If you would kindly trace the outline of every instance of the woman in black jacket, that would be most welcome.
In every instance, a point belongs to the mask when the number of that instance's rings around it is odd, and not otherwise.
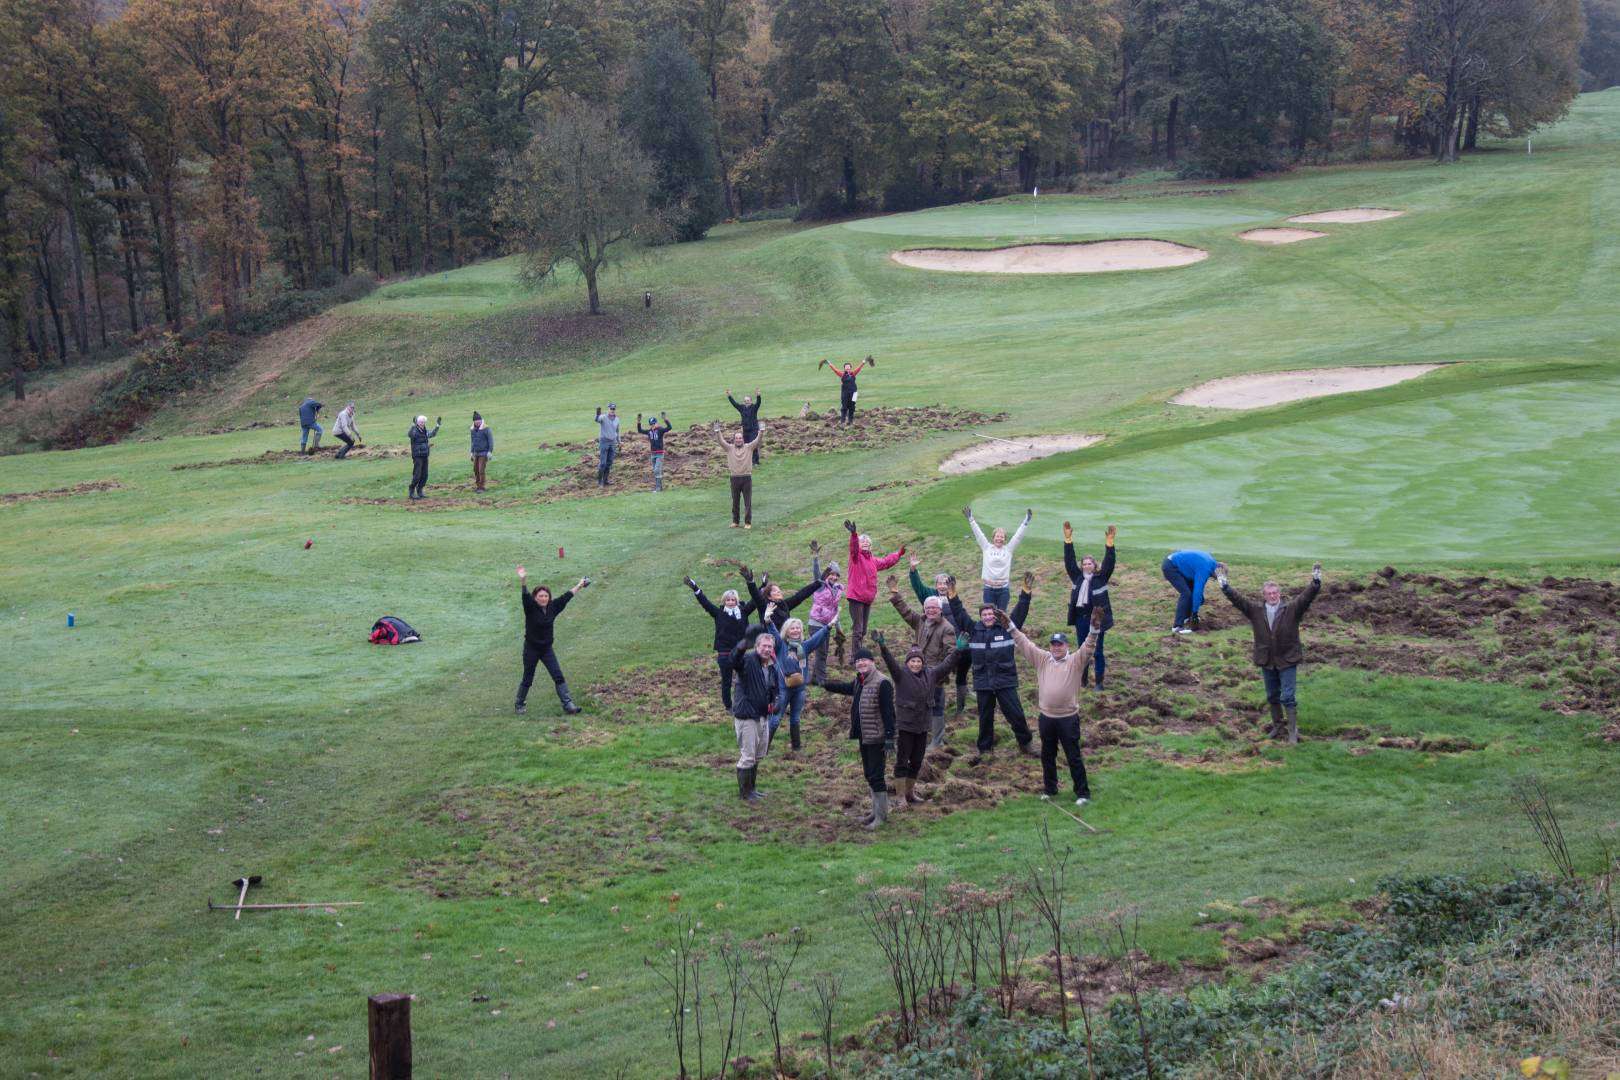
[[[812,563],[812,580],[801,589],[791,594],[785,593],[781,586],[771,582],[768,574],[764,575],[761,585],[756,585],[751,572],[745,573],[744,577],[753,607],[763,613],[767,605],[774,604],[774,610],[769,620],[779,633],[796,607],[813,596],[821,587],[819,557],[813,554]]]
[[[732,685],[734,673],[733,648],[743,637],[748,628],[748,617],[757,609],[752,600],[744,606],[735,590],[726,590],[722,595],[722,603],[718,607],[709,600],[691,576],[683,577],[683,582],[693,593],[698,603],[714,622],[713,647],[720,676],[722,702],[729,713],[733,707]]]
[[[517,568],[525,623],[524,666],[523,675],[516,694],[515,710],[520,716],[526,712],[526,698],[532,684],[536,666],[542,662],[553,679],[563,711],[570,716],[581,711],[572,699],[553,649],[553,623],[574,596],[590,584],[590,578],[582,578],[575,586],[554,600],[548,587],[540,585],[531,592],[527,589],[525,568],[520,564]]]
[[[1103,642],[1105,633],[1113,624],[1109,584],[1115,565],[1115,526],[1109,524],[1105,531],[1105,557],[1100,567],[1090,555],[1082,556],[1077,562],[1074,550],[1072,525],[1066,520],[1063,525],[1065,566],[1072,585],[1067,620],[1075,631],[1077,641],[1084,641],[1091,630],[1091,615],[1094,607],[1100,607],[1105,615],[1097,636],[1094,656],[1095,686],[1102,690],[1106,665]],[[1088,682],[1088,672],[1082,672],[1082,686]]]

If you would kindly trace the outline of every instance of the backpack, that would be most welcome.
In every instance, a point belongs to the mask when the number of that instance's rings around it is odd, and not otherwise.
[[[422,639],[412,627],[401,619],[391,616],[384,616],[374,623],[368,640],[373,644],[396,645],[418,642]]]

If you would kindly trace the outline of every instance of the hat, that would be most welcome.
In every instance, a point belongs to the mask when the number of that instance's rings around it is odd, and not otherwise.
[[[923,652],[918,646],[912,646],[907,650],[906,659],[909,662],[912,658],[923,659]]]
[[[481,414],[475,410],[472,417],[473,421],[481,421],[482,419]]]
[[[841,574],[839,566],[836,561],[830,561],[824,568],[822,572],[822,578],[825,579],[830,574]]]
[[[1068,644],[1068,639],[1067,635],[1061,632],[1054,632],[1049,639],[1049,644]]]
[[[616,404],[611,402],[607,406],[607,410],[616,410]]]
[[[874,660],[873,654],[863,646],[854,650],[852,658],[852,661],[859,661],[863,659],[868,660]]]

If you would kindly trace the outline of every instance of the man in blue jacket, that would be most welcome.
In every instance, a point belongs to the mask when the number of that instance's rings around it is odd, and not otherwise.
[[[323,405],[310,396],[306,396],[297,410],[301,427],[300,453],[312,453],[317,452],[324,429],[317,423],[317,414]],[[312,431],[314,435],[314,445],[306,450],[306,445]]]
[[[763,795],[757,791],[758,764],[766,755],[769,745],[769,719],[778,712],[786,694],[780,665],[776,662],[774,637],[762,632],[756,638],[753,652],[748,653],[737,668],[737,690],[732,711],[739,752],[737,768],[740,798],[750,802],[758,801]]]
[[[1175,551],[1166,556],[1161,567],[1163,577],[1177,590],[1178,598],[1172,632],[1179,634],[1187,634],[1198,630],[1198,614],[1203,602],[1206,581],[1216,573],[1217,561],[1211,554],[1202,550],[1185,549]]]

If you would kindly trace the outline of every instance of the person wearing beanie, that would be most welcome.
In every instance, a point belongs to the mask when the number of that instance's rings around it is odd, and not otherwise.
[[[418,415],[407,433],[411,449],[412,467],[412,476],[408,490],[408,498],[414,501],[425,498],[424,490],[428,475],[428,467],[431,444],[430,440],[436,436],[442,423],[442,417],[437,419],[431,431],[427,427],[427,419],[425,415]]]
[[[902,663],[888,649],[883,631],[875,631],[873,635],[895,688],[897,745],[894,774],[901,805],[915,805],[926,800],[916,793],[915,787],[930,738],[934,718],[939,715],[936,704],[939,691],[944,681],[955,668],[955,650],[967,648],[965,636],[958,642],[953,638],[949,653],[930,666],[925,665],[925,650],[915,645],[909,648]]]
[[[636,431],[648,439],[654,491],[663,491],[663,472],[665,449],[665,438],[673,427],[666,414],[661,411],[649,427],[643,428],[643,414],[636,414]]]
[[[1217,564],[1216,573],[1218,583],[1224,595],[1251,624],[1253,639],[1253,662],[1261,669],[1271,720],[1267,737],[1286,740],[1290,746],[1298,742],[1296,691],[1297,666],[1303,659],[1298,627],[1321,588],[1322,568],[1319,562],[1313,566],[1311,581],[1303,593],[1284,604],[1280,584],[1268,580],[1262,587],[1261,604],[1229,587],[1225,564]]]
[[[1060,745],[1067,760],[1077,805],[1085,806],[1091,798],[1080,746],[1079,711],[1078,695],[1099,637],[1104,614],[1100,607],[1093,606],[1087,639],[1077,650],[1070,652],[1067,634],[1053,633],[1049,639],[1050,651],[1039,648],[1002,612],[999,616],[1002,626],[1011,633],[1018,652],[1035,670],[1043,779],[1043,798],[1051,798],[1057,794],[1056,756]]]
[[[554,599],[548,587],[541,585],[528,591],[526,570],[522,565],[517,567],[525,626],[525,640],[523,654],[523,675],[516,693],[515,712],[519,715],[526,713],[526,700],[538,664],[543,663],[553,680],[564,714],[573,715],[581,711],[572,698],[554,651],[554,622],[575,595],[590,585],[590,578],[583,578],[571,589]]]
[[[823,567],[819,567],[819,543],[813,540],[809,543],[813,561],[813,576],[819,583],[819,588],[811,595],[811,608],[806,624],[813,639],[820,631],[827,631],[837,626],[844,592],[839,566],[834,560]],[[826,634],[822,634],[819,646],[811,651],[811,667],[808,673],[810,684],[819,686],[825,683],[826,669]]]
[[[491,429],[485,424],[479,412],[474,411],[470,433],[471,457],[476,491],[485,492],[486,484],[487,464],[493,452],[493,437]]]
[[[896,734],[895,696],[893,683],[877,669],[872,654],[864,648],[856,647],[853,654],[856,677],[849,681],[828,680],[824,685],[825,691],[851,697],[849,738],[858,741],[862,771],[871,792],[872,810],[862,823],[867,829],[876,829],[887,820],[888,796],[886,773],[886,750],[894,745]]]
[[[967,650],[957,651],[955,644],[958,629],[944,613],[944,600],[937,595],[924,599],[920,613],[909,607],[902,597],[897,579],[892,574],[887,580],[890,601],[902,619],[914,631],[913,645],[921,651],[925,666],[930,667],[942,661],[949,661],[954,672],[959,666],[959,656],[966,655]],[[930,708],[932,718],[929,745],[937,747],[943,743],[945,722],[944,713],[944,685],[942,681],[932,686]]]

